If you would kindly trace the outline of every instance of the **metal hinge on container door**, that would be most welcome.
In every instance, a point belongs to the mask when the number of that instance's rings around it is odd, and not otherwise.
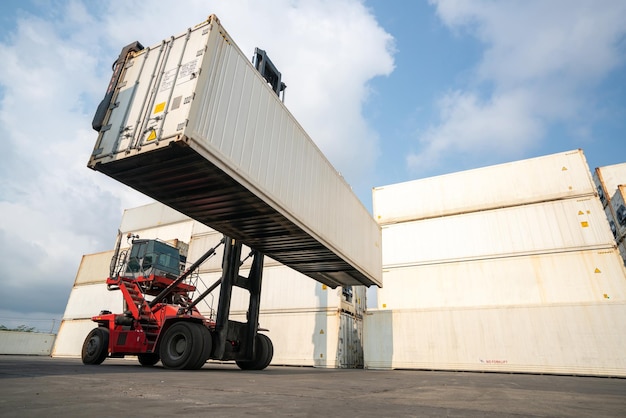
[[[132,67],[134,64],[134,60],[129,60],[126,65],[125,67],[126,69]]]

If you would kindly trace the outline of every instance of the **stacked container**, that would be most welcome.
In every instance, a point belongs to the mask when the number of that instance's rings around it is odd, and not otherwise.
[[[593,177],[599,197],[603,204],[606,216],[609,222],[614,238],[625,264],[626,264],[626,207],[624,204],[624,199],[626,180],[626,163],[596,168]]]
[[[365,303],[365,287],[359,286],[331,288],[266,257],[263,272],[260,326],[269,329],[269,335],[274,344],[273,364],[327,367],[363,367],[362,332]],[[113,251],[89,255],[83,257],[53,352],[54,356],[79,356],[83,340],[95,324],[89,319],[104,309],[114,312],[122,312],[122,294],[118,291],[108,291],[105,286]],[[131,245],[125,238],[129,232],[143,239],[159,239],[171,242],[177,241],[189,244],[187,259],[191,264],[221,240],[221,234],[159,203],[155,203],[125,211],[120,227],[122,251]],[[194,279],[198,295],[221,276],[222,246],[215,255],[205,262]],[[234,287],[231,305],[231,319],[245,322],[248,299],[247,291]],[[197,306],[205,316],[215,318],[219,291],[219,287],[211,295]],[[249,261],[241,265],[241,273],[246,276],[251,265]],[[248,255],[249,249],[244,247],[241,254]]]
[[[626,337],[626,275],[582,150],[563,153],[377,188],[373,190],[374,216],[383,228],[383,288],[378,290],[377,309],[369,310],[365,320],[365,366],[369,368],[418,368],[491,371],[518,371],[610,375],[626,375],[626,360],[622,353]]]

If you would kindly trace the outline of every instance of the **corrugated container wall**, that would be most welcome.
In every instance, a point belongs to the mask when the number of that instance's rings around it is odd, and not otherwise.
[[[150,203],[136,208],[125,209],[123,214],[121,223],[119,229],[123,234],[143,230],[158,228],[162,231],[162,227],[166,225],[177,224],[183,222],[192,222],[189,218],[183,214],[165,205],[161,204]],[[178,237],[181,239],[184,237]]]
[[[108,276],[114,251],[109,251],[100,253],[87,255],[83,256],[76,275],[74,285],[75,286],[90,284],[103,284]]]
[[[55,334],[50,333],[32,332],[4,331],[0,329],[0,355],[29,355],[50,356],[55,339]]]
[[[364,359],[366,368],[379,369],[414,369],[465,370],[487,372],[518,372],[613,376],[626,377],[626,357],[623,352],[626,332],[626,303],[607,301],[600,303],[496,307],[486,308],[448,309],[378,310],[369,311],[366,317],[364,329]]]
[[[626,301],[626,274],[617,249],[609,248],[601,250],[571,251],[530,256],[497,258],[473,261],[460,261],[422,265],[403,268],[392,268],[384,270],[385,286],[377,291],[378,309],[451,308],[492,307],[531,305],[548,305],[597,302],[612,300]]]
[[[373,210],[375,219],[382,225],[393,223],[510,206],[591,195],[594,191],[585,157],[581,149],[498,165],[379,187],[373,188]]]
[[[604,206],[608,205],[611,198],[617,190],[618,185],[622,184],[626,184],[626,163],[622,163],[613,165],[596,168],[593,175],[593,180],[597,189],[598,195]]]
[[[608,226],[603,209],[598,199],[594,197],[585,197],[496,209],[387,225],[383,226],[383,262],[385,268],[402,266],[510,256],[515,256],[591,249],[612,248],[614,244],[612,235]]]
[[[238,48],[214,15],[186,33],[128,55],[109,110],[105,117],[89,166],[108,175],[229,236],[236,238],[310,277],[333,287],[340,285],[381,285],[381,233],[379,227],[345,181],[331,165],[243,53]]]

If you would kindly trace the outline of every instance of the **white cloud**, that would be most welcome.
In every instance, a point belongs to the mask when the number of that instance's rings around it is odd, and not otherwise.
[[[461,153],[474,158],[492,149],[497,155],[509,158],[521,157],[540,142],[552,124],[565,124],[571,131],[588,132],[595,113],[602,111],[593,105],[593,90],[604,77],[623,63],[623,38],[626,33],[626,3],[618,1],[597,4],[583,0],[577,1],[528,1],[496,2],[486,1],[464,2],[441,0],[432,2],[441,21],[458,35],[470,34],[485,44],[485,51],[475,69],[473,82],[462,90],[445,94],[437,105],[441,121],[421,134],[419,138],[419,151],[406,157],[408,165],[415,170],[425,168],[423,164],[438,165],[445,158]]]
[[[432,168],[450,152],[468,155],[514,155],[527,148],[542,135],[542,123],[532,112],[532,98],[524,91],[519,90],[500,95],[494,95],[487,100],[483,100],[470,92],[455,91],[445,94],[438,104],[441,120],[441,124],[425,132],[420,139],[426,148],[420,153],[408,155],[407,160],[409,165],[423,169]]]
[[[0,134],[3,147],[0,160],[0,250],[10,262],[5,268],[0,296],[2,300],[17,301],[3,308],[12,312],[42,311],[57,315],[63,310],[81,255],[112,248],[123,209],[145,203],[147,198],[85,167],[97,135],[90,129],[93,113],[108,84],[111,64],[123,46],[136,40],[151,45],[201,22],[211,13],[216,14],[244,52],[251,56],[256,45],[266,50],[282,72],[287,85],[287,105],[327,156],[350,181],[358,181],[375,163],[378,137],[371,132],[359,111],[368,94],[367,80],[392,71],[391,37],[382,30],[365,7],[358,0],[314,1],[273,0],[269,2],[180,0],[174,8],[171,1],[133,1],[98,3],[69,0],[55,3],[55,8],[41,9],[38,16],[20,13],[15,31],[0,39]],[[31,302],[15,300],[13,294],[25,295],[34,292]],[[355,148],[360,158],[354,159]]]

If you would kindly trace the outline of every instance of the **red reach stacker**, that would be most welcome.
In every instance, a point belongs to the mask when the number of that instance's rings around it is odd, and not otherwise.
[[[178,247],[159,240],[133,239],[130,250],[119,253],[120,239],[111,263],[110,276],[106,282],[109,290],[122,292],[125,308],[123,313],[102,312],[91,319],[99,325],[89,333],[82,346],[82,360],[84,364],[95,365],[100,364],[108,357],[137,356],[141,365],[152,366],[160,361],[166,369],[199,369],[210,359],[224,361],[234,360],[242,370],[262,370],[268,366],[273,356],[273,344],[265,334],[259,334],[258,318],[264,254],[253,250],[246,256],[253,258],[248,278],[240,275],[242,244],[238,241],[225,236],[217,245],[211,248],[188,268],[184,269],[185,259]],[[202,263],[215,254],[220,245],[224,246],[222,265],[222,277],[192,300],[197,288],[189,280]],[[250,296],[246,323],[228,320],[233,285],[247,290]],[[196,306],[219,286],[220,290],[217,312],[214,320],[201,314]]]

